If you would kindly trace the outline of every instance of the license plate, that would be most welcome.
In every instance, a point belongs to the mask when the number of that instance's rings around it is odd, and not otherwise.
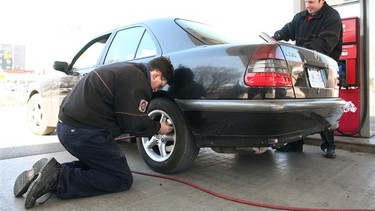
[[[320,70],[310,69],[308,69],[308,76],[311,87],[318,88],[325,88],[324,81],[323,83],[321,72]]]

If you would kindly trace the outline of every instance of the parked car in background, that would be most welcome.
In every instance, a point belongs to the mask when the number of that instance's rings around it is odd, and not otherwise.
[[[168,121],[174,126],[174,132],[168,135],[155,134],[151,137],[140,137],[137,141],[138,149],[144,160],[155,171],[166,173],[174,173],[188,168],[193,162],[202,147],[210,147],[217,152],[230,153],[245,152],[262,153],[270,147],[277,148],[306,136],[328,129],[335,129],[343,112],[344,101],[338,97],[338,67],[335,61],[320,53],[286,43],[278,42],[265,43],[261,38],[257,44],[234,43],[216,33],[207,25],[189,20],[169,18],[152,20],[119,28],[103,34],[88,42],[69,63],[58,61],[54,62],[54,68],[64,73],[61,77],[41,81],[29,92],[28,107],[28,116],[30,128],[35,134],[45,135],[53,132],[56,126],[59,106],[64,97],[85,74],[100,66],[121,61],[146,62],[162,55],[170,58],[175,68],[175,75],[173,83],[154,94],[148,109],[150,118],[160,121]]]

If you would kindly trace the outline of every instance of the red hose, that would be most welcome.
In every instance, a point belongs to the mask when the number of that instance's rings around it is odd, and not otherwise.
[[[154,177],[165,179],[182,183],[210,194],[220,198],[238,203],[254,206],[266,208],[281,210],[302,211],[355,211],[361,211],[370,210],[374,211],[375,209],[333,209],[311,208],[306,208],[292,207],[273,205],[254,202],[249,201],[231,197],[215,192],[194,184],[188,182],[180,179],[162,175],[142,172],[136,171],[131,171],[136,174]]]

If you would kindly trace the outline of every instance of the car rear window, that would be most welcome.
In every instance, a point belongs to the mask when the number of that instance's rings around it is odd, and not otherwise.
[[[207,45],[225,44],[232,43],[234,43],[228,38],[222,35],[219,31],[219,30],[209,25],[198,22],[181,19],[175,19],[176,23],[188,33]]]

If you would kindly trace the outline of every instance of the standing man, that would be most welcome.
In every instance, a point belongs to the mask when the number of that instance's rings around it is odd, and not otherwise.
[[[338,62],[342,51],[342,21],[338,12],[330,6],[329,6],[325,0],[305,0],[305,4],[306,10],[296,14],[291,22],[287,23],[282,29],[275,32],[273,38],[277,40],[295,41],[297,46],[300,46],[320,52],[329,56]],[[335,158],[336,156],[335,152],[334,135],[333,131],[329,130],[320,133],[323,142],[321,146],[325,157],[330,158]],[[278,150],[281,151],[302,151],[304,142],[301,140],[286,145]]]
[[[56,192],[57,197],[64,199],[94,196],[109,193],[125,191],[131,188],[133,182],[133,178],[124,153],[114,139],[124,133],[137,136],[151,136],[155,134],[169,134],[174,129],[170,125],[150,119],[146,111],[152,96],[152,92],[156,92],[168,83],[172,81],[174,69],[169,58],[159,57],[150,61],[148,65],[126,62],[116,63],[100,67],[82,78],[74,88],[65,98],[60,107],[59,120],[57,127],[57,134],[62,145],[79,160],[60,164],[53,158],[46,161],[41,161],[30,170],[23,173],[17,178],[14,189],[15,196],[21,196],[29,190],[26,197],[25,208],[32,208],[38,198],[49,192]],[[40,170],[37,166],[41,163],[45,164]]]

